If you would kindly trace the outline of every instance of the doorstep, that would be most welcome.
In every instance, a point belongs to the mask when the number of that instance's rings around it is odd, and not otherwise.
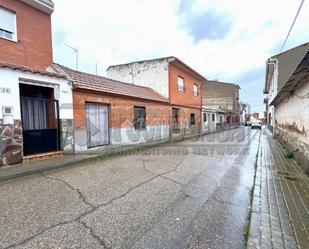
[[[23,163],[31,162],[40,160],[44,160],[46,159],[62,157],[63,155],[63,151],[51,151],[53,152],[48,152],[44,153],[34,154],[26,156],[23,157]]]

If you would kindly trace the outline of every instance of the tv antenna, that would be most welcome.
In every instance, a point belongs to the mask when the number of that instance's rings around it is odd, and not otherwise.
[[[64,43],[65,45],[71,49],[73,49],[71,50],[75,53],[76,57],[76,70],[78,70],[78,55],[79,51],[78,47],[74,47],[70,45],[69,45],[66,43]]]

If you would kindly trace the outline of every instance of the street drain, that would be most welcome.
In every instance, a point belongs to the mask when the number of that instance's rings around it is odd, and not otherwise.
[[[288,172],[278,171],[277,170],[277,174],[284,177],[286,179],[292,181],[296,181],[297,179],[297,177],[290,175]]]

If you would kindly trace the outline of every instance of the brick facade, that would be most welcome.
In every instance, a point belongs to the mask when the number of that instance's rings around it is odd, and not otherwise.
[[[191,73],[191,74],[186,70],[182,69],[171,63],[169,65],[169,95],[170,103],[174,105],[180,105],[188,107],[198,108],[201,109],[202,105],[202,89],[200,79],[195,76]],[[184,80],[184,86],[185,88],[183,92],[178,90],[178,76],[182,77]],[[194,96],[194,93],[193,88],[194,84],[198,85],[199,92],[199,96]]]
[[[146,107],[146,125],[160,125],[169,124],[171,117],[171,107],[167,103],[163,103],[144,100],[139,100],[127,97],[119,97],[110,95],[87,91],[77,90],[79,91],[74,90],[73,93],[74,124],[74,129],[85,129],[87,128],[85,104],[88,103],[98,103],[105,104],[109,105],[109,128],[123,128],[128,126],[132,126],[134,122],[134,106]]]
[[[10,10],[16,13],[17,35],[17,42],[12,41],[0,38],[0,61],[11,63],[18,65],[41,69],[45,70],[52,62],[52,45],[51,22],[51,16],[24,3],[18,0],[0,0],[0,6]]]

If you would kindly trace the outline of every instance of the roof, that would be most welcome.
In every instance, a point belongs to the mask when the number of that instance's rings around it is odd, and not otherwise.
[[[282,88],[284,84],[294,72],[297,66],[300,62],[304,56],[304,55],[309,48],[309,42],[308,42],[273,56],[268,59],[266,63],[266,72],[265,87],[264,92],[267,93],[271,83],[270,83],[273,76],[273,73],[275,69],[275,64],[277,64],[278,68],[278,91]]]
[[[206,84],[209,83],[221,84],[224,85],[238,87],[236,88],[241,89],[239,85],[236,83],[221,82],[216,80],[208,80],[206,83]]]
[[[203,111],[209,112],[213,112],[218,113],[225,114],[228,112],[224,110],[219,108],[220,109],[213,108],[203,105],[202,110],[203,108]]]
[[[276,96],[270,104],[271,105],[275,105],[279,103],[287,97],[289,97],[291,92],[295,90],[302,79],[307,79],[305,80],[309,81],[309,49],[308,49],[305,55],[297,66],[297,67],[293,73],[285,83]]]
[[[58,64],[54,64],[55,70],[66,75],[72,82],[75,89],[80,89],[100,92],[125,96],[162,102],[168,102],[168,100],[152,89],[148,87],[139,86],[128,83],[118,81],[104,77],[86,73],[74,70],[64,66]]]
[[[166,57],[163,57],[152,59],[136,61],[131,62],[122,64],[112,65],[107,68],[107,71],[112,68],[124,66],[128,66],[134,64],[148,63],[158,61],[163,61],[165,60],[169,62],[167,63],[173,63],[171,62],[177,63],[191,71],[196,75],[203,80],[207,80],[206,78],[192,68],[176,57],[174,56],[170,56]]]
[[[0,68],[7,68],[13,70],[19,70],[17,71],[27,72],[35,74],[40,74],[40,75],[53,77],[60,78],[67,78],[63,75],[55,72],[51,72],[34,68],[27,67],[5,62],[1,62],[0,60]]]
[[[49,0],[20,0],[23,1],[25,3],[50,15],[53,13],[54,9],[54,5],[53,1]]]

